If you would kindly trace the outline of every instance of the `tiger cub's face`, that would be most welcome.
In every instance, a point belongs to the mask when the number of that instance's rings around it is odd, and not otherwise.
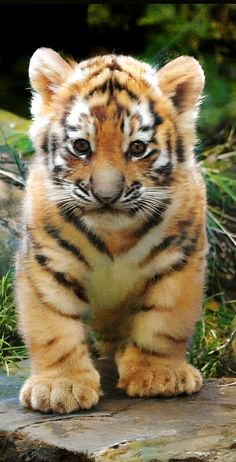
[[[31,130],[31,136],[39,155],[47,165],[53,187],[52,198],[75,213],[94,214],[152,215],[159,212],[172,195],[177,171],[184,166],[191,169],[193,159],[192,148],[194,141],[194,122],[197,104],[203,85],[204,79],[201,67],[193,58],[187,57],[178,58],[157,71],[146,64],[125,56],[108,55],[94,58],[77,64],[73,61],[65,61],[51,49],[41,48],[35,52],[31,60],[29,72],[32,87],[35,92],[32,101],[32,112],[34,120]]]

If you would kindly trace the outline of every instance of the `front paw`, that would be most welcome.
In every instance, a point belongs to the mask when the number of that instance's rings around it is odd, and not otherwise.
[[[44,375],[33,376],[28,379],[23,386],[20,393],[20,400],[25,407],[40,411],[46,413],[50,412],[62,414],[67,413],[81,409],[89,409],[98,403],[101,394],[99,375],[95,369],[94,371],[87,373],[82,373],[72,377],[51,377]]]
[[[118,388],[123,389],[130,397],[146,397],[163,396],[165,397],[176,396],[184,393],[191,394],[199,391],[202,385],[202,380],[200,372],[192,366],[182,361],[179,365],[173,364],[151,364],[148,366],[140,366],[140,363],[135,369],[135,366],[126,372],[124,371],[118,382]]]

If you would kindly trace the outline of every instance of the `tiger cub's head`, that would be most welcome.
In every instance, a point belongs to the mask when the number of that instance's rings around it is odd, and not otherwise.
[[[133,216],[140,213],[146,215],[158,213],[164,202],[168,201],[179,170],[185,168],[190,171],[194,168],[193,149],[195,138],[195,121],[200,96],[204,82],[204,75],[201,66],[194,58],[184,56],[177,58],[158,70],[131,57],[111,55],[100,56],[78,63],[71,60],[65,60],[55,51],[45,48],[40,48],[35,52],[30,61],[29,74],[33,90],[32,113],[34,120],[31,129],[31,136],[39,157],[47,166],[57,202],[68,203],[76,213],[91,214],[113,213]]]

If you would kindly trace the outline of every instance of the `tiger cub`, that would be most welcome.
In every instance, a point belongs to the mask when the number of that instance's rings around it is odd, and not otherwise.
[[[20,399],[24,406],[44,412],[68,413],[77,409],[89,409],[97,403],[101,394],[100,377],[93,364],[88,348],[85,319],[90,315],[91,327],[99,339],[98,347],[103,354],[115,357],[119,375],[118,387],[132,397],[172,396],[197,392],[202,384],[200,372],[186,362],[186,349],[201,308],[204,282],[205,258],[207,246],[205,227],[206,200],[204,183],[194,157],[195,121],[204,80],[202,68],[194,58],[184,56],[177,58],[158,70],[131,57],[111,55],[99,56],[79,63],[64,59],[52,49],[39,48],[30,60],[29,74],[33,91],[32,108],[33,122],[30,133],[37,154],[30,168],[24,203],[23,234],[16,262],[16,292],[20,322],[20,328],[30,352],[32,373],[21,389]]]

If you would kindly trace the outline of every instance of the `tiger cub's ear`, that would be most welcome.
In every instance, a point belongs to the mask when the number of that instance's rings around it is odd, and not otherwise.
[[[204,84],[204,73],[198,61],[191,57],[185,56],[181,56],[170,62],[160,69],[157,73],[159,81],[159,85],[164,94],[171,98],[179,113],[181,113],[194,108],[199,100]]]
[[[51,96],[61,84],[63,84],[73,70],[72,63],[71,65],[62,58],[58,53],[53,50],[49,48],[38,48],[35,52],[31,58],[29,68],[29,75],[30,81],[32,88],[44,98],[50,98]]]

